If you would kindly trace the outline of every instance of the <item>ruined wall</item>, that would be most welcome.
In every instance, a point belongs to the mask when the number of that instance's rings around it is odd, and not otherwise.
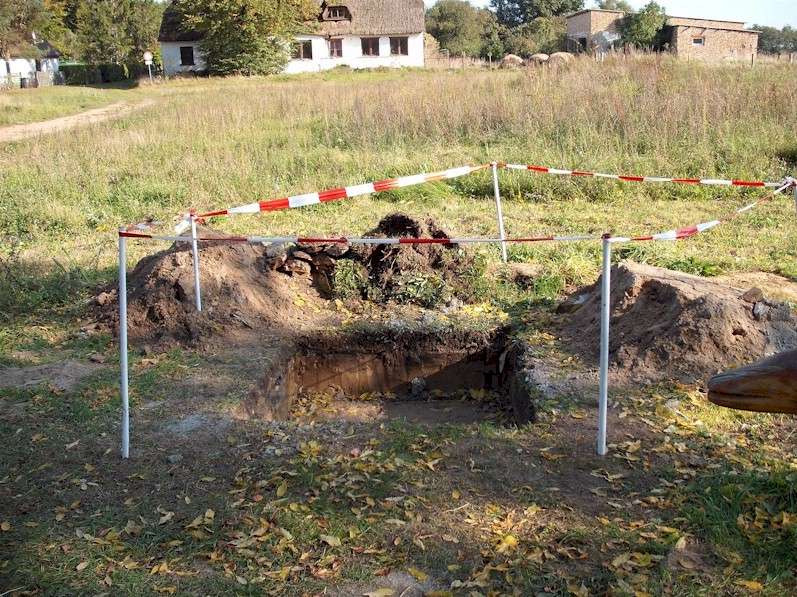
[[[673,29],[672,51],[680,58],[710,61],[739,60],[751,60],[752,56],[757,55],[758,33],[742,30],[708,29],[697,27],[680,26]],[[703,40],[701,45],[695,40]]]

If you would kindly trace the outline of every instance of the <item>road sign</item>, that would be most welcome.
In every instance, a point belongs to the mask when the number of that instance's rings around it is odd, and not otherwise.
[[[143,56],[145,64],[149,66],[153,64],[153,55],[150,51],[146,51]]]

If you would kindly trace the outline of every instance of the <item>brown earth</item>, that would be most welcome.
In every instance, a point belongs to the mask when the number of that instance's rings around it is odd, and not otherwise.
[[[425,245],[409,247],[326,245],[271,246],[206,242],[200,243],[201,280],[203,313],[195,310],[192,256],[188,243],[175,243],[171,248],[142,259],[128,275],[128,331],[131,344],[165,348],[176,343],[188,345],[227,343],[266,334],[292,338],[339,323],[341,317],[326,300],[334,296],[333,281],[338,259],[345,258],[361,263],[370,284],[384,291],[381,295],[385,300],[404,274],[435,275],[453,286],[461,282],[467,269],[472,266],[472,258],[456,246]],[[422,225],[401,213],[385,217],[368,235],[373,237],[429,235],[438,238],[447,236],[431,220]],[[118,327],[117,291],[111,288],[96,297],[99,325],[115,332]],[[218,232],[203,228],[199,235],[205,238],[219,236]]]
[[[797,347],[797,321],[787,305],[767,300],[759,289],[739,289],[708,279],[654,267],[625,262],[612,269],[610,362],[613,369],[619,376],[631,380],[665,380],[702,381],[721,370],[754,361],[768,355]],[[561,310],[575,312],[563,325],[563,335],[573,350],[593,362],[598,361],[600,329],[599,315],[601,296],[599,282],[577,294]]]

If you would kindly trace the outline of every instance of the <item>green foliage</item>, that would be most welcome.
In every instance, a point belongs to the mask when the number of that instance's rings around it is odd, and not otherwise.
[[[497,39],[497,22],[495,16],[490,11],[476,8],[465,0],[440,0],[426,12],[426,29],[439,43],[441,48],[449,50],[452,55],[459,55],[463,54],[473,57],[490,54],[494,56],[500,55],[501,51],[495,44]]]
[[[19,56],[37,57],[40,53],[33,44],[32,33],[44,29],[53,18],[43,0],[3,0],[0,4],[0,57],[7,59],[13,54]]]
[[[797,30],[787,25],[782,29],[778,29],[774,27],[754,25],[752,29],[760,31],[758,48],[760,52],[774,54],[792,52],[797,52]]]
[[[261,75],[279,73],[289,59],[293,36],[317,11],[318,5],[307,0],[177,0],[174,7],[182,12],[188,25],[204,33],[201,45],[210,73],[222,75],[236,74],[249,75]]]
[[[584,8],[584,0],[491,0],[490,5],[494,10],[499,21],[503,24],[511,27],[530,22],[540,17],[563,16]]]
[[[626,0],[599,0],[598,4],[598,8],[605,10],[615,10],[622,11],[626,13],[630,13],[634,11],[632,7]]]
[[[630,14],[623,20],[621,26],[622,40],[626,44],[642,48],[658,48],[662,45],[661,34],[666,23],[667,19],[664,8],[652,0],[638,12]]]
[[[433,308],[441,305],[451,299],[451,291],[447,284],[438,275],[431,273],[404,273],[396,278],[392,296],[400,303],[416,304],[428,308]]]
[[[163,8],[153,0],[95,0],[79,4],[76,15],[77,41],[81,56],[87,62],[94,64],[112,63],[121,64],[128,62],[142,63],[144,50],[156,50],[158,33]]]
[[[552,53],[564,50],[566,41],[566,20],[562,17],[539,17],[530,22],[508,30],[504,42],[505,47],[508,52],[524,57],[528,57],[536,53]]]
[[[343,299],[354,298],[361,298],[367,295],[369,285],[368,274],[364,267],[359,263],[350,259],[339,259],[336,264],[332,284],[336,296]]]

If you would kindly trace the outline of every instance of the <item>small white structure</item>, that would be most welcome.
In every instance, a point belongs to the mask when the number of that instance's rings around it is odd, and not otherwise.
[[[60,53],[45,40],[37,39],[34,35],[29,52],[17,51],[12,50],[11,57],[7,59],[0,58],[0,87],[18,87],[24,78],[29,86],[49,85],[54,83],[56,74],[59,70],[60,64]],[[38,53],[38,58],[23,57],[22,54]]]
[[[327,0],[319,2],[318,20],[308,24],[306,33],[297,36],[292,49],[292,57],[285,69],[286,73],[316,72],[344,66],[356,69],[379,68],[424,67],[424,5],[423,0]],[[200,47],[201,32],[184,29],[179,14],[170,6],[165,13],[159,37],[164,71],[167,76],[188,72],[205,70],[205,65]]]

